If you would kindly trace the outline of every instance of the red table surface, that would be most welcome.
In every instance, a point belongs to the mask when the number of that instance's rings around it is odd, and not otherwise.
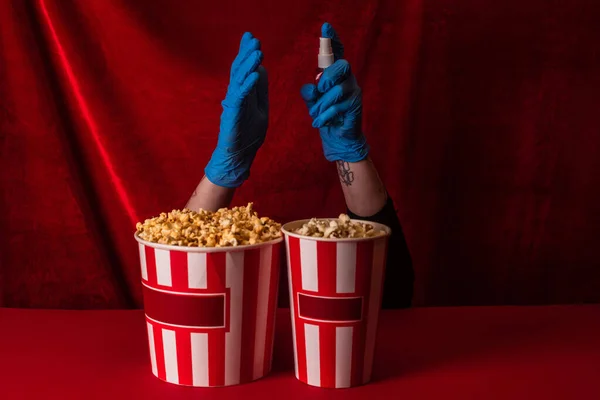
[[[600,305],[583,306],[423,308],[382,312],[373,383],[358,388],[338,390],[312,388],[294,378],[289,312],[279,309],[275,347],[274,370],[268,377],[249,384],[224,388],[187,388],[164,383],[151,374],[143,311],[80,311],[0,309],[0,399],[229,399],[267,398],[300,399],[429,399],[600,399]]]

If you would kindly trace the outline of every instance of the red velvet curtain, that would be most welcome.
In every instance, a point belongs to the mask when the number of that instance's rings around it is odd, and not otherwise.
[[[169,209],[182,207],[201,176],[216,140],[221,101],[226,89],[229,68],[242,33],[248,29],[262,40],[270,80],[271,118],[267,141],[257,157],[250,180],[236,193],[235,204],[253,201],[260,212],[282,221],[313,216],[332,216],[345,209],[334,166],[324,161],[317,132],[313,131],[298,89],[314,75],[320,24],[327,20],[335,26],[346,44],[347,56],[364,91],[364,127],[372,148],[372,157],[396,203],[414,261],[417,305],[528,304],[600,301],[600,257],[596,248],[600,234],[600,6],[597,1],[363,0],[280,1],[40,0],[0,2],[0,305],[24,307],[113,308],[140,306],[140,293],[137,247],[132,237],[135,222]]]

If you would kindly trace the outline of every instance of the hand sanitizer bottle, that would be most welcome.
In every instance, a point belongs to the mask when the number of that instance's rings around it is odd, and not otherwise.
[[[322,74],[327,67],[331,66],[334,62],[334,57],[332,49],[331,40],[330,38],[326,38],[320,37],[320,42],[318,58],[318,66],[317,71],[316,82],[318,82]]]

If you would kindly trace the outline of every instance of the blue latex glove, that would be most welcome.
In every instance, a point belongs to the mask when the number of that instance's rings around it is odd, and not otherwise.
[[[250,176],[250,168],[257,151],[264,142],[268,125],[268,85],[266,69],[261,65],[263,54],[260,49],[260,42],[249,33],[245,33],[241,40],[239,52],[231,67],[230,80],[226,96],[222,103],[223,111],[221,115],[220,129],[217,145],[205,170],[206,177],[213,183],[220,186],[231,188],[239,187]]]
[[[307,84],[302,87],[301,94],[309,109],[309,113],[313,120],[312,126],[319,129],[325,157],[330,161],[338,161],[357,162],[366,158],[370,149],[362,132],[362,92],[356,81],[349,64],[343,57],[344,48],[333,28],[328,22],[322,25],[322,37],[331,38],[335,63],[329,67],[325,69],[317,85]]]

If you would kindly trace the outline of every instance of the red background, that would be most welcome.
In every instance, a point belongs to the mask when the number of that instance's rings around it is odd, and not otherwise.
[[[236,193],[235,204],[253,201],[261,213],[280,220],[336,215],[345,209],[334,166],[324,161],[317,132],[312,129],[298,89],[314,75],[320,24],[331,21],[346,45],[347,56],[364,91],[364,123],[375,162],[397,206],[416,268],[416,305],[529,304],[600,301],[600,258],[595,247],[600,233],[600,49],[600,7],[596,1],[384,0],[238,1],[45,0],[47,1],[0,1],[0,305],[25,307],[120,308],[139,305],[141,296],[136,245],[132,237],[135,222],[166,210],[182,207],[200,178],[216,140],[221,102],[241,34],[247,29],[262,40],[270,82],[271,116],[268,137],[254,164],[251,180]]]

